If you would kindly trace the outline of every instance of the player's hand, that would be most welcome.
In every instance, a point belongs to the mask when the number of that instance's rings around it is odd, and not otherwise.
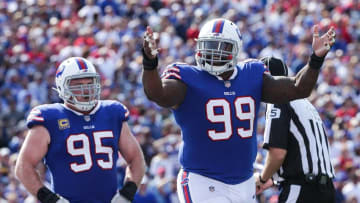
[[[55,202],[57,203],[70,203],[68,200],[60,196],[59,197],[60,199]]]
[[[260,194],[265,190],[272,186],[273,186],[273,182],[272,179],[268,179],[264,184],[260,182],[260,175],[259,173],[255,173],[256,185],[256,195],[259,195]]]
[[[118,192],[117,192],[113,198],[112,197],[111,203],[131,203],[131,201],[124,197]]]
[[[265,184],[260,183],[260,185],[256,187],[256,195],[259,195],[260,194],[265,190],[269,188],[274,185],[272,180],[270,179],[268,180],[267,180]]]
[[[324,57],[329,51],[332,46],[335,42],[336,34],[334,28],[332,27],[324,34],[321,37],[319,33],[319,29],[318,25],[315,25],[313,28],[313,36],[312,47],[314,52],[316,56],[320,57]]]
[[[146,31],[144,35],[143,45],[144,49],[144,51],[146,55],[149,59],[153,59],[155,58],[157,54],[159,49],[157,48],[154,36],[154,33],[150,26],[147,26]]]

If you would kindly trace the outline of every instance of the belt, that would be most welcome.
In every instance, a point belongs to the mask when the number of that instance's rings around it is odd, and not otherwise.
[[[321,174],[317,175],[309,173],[304,175],[304,178],[298,179],[288,178],[284,178],[286,179],[279,184],[285,183],[283,184],[296,184],[300,185],[309,184],[314,184],[325,185],[332,181],[332,179],[325,174]]]

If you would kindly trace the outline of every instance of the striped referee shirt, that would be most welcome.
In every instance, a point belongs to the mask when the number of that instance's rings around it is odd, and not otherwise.
[[[314,106],[306,99],[298,99],[285,104],[267,104],[266,117],[266,123],[263,148],[267,149],[270,147],[284,149],[288,151],[283,164],[277,173],[281,181],[283,179],[298,179],[305,174],[311,173],[315,175],[324,174],[333,179],[334,175],[334,170],[330,160],[329,151],[329,146],[322,120]]]

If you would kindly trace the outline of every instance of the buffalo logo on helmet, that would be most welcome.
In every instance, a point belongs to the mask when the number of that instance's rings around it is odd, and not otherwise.
[[[56,77],[60,77],[64,71],[65,67],[66,66],[59,66],[57,70],[55,75]]]

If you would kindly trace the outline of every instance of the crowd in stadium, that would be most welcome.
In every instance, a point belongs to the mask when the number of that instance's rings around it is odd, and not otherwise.
[[[0,4],[0,203],[35,202],[15,177],[13,170],[19,149],[24,139],[27,129],[25,119],[31,109],[36,105],[48,103],[61,102],[56,92],[52,90],[57,65],[63,60],[71,56],[82,56],[92,61],[102,76],[102,99],[115,99],[125,104],[130,111],[129,124],[145,155],[147,173],[133,202],[178,202],[176,191],[176,176],[180,166],[177,159],[178,149],[181,139],[179,130],[169,109],[160,108],[146,98],[141,84],[142,58],[141,50],[143,34],[148,24],[154,29],[161,52],[159,56],[161,69],[175,60],[195,65],[195,40],[204,21],[218,16],[237,22],[243,38],[243,48],[242,59],[255,58],[272,55],[285,60],[293,74],[297,72],[306,64],[311,53],[312,26],[318,23],[323,31],[334,25],[337,35],[337,39],[323,66],[317,85],[309,99],[315,105],[324,121],[330,144],[330,153],[336,172],[335,183],[337,202],[360,202],[360,2],[356,0],[227,0],[223,1],[207,0],[67,0],[2,0]],[[261,148],[265,123],[263,106],[257,128],[259,151],[256,163],[263,164],[265,153]],[[262,201],[276,202],[278,192],[274,187],[259,197]],[[121,187],[124,170],[124,160],[118,160],[119,171],[119,187]]]

